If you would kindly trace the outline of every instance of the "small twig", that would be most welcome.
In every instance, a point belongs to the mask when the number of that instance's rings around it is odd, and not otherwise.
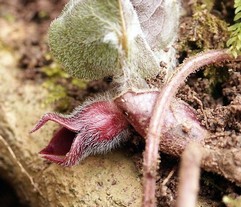
[[[201,112],[203,113],[205,124],[206,128],[208,128],[208,123],[206,113],[205,113],[202,101],[194,95],[193,94],[193,99],[196,100],[197,103],[199,104]]]
[[[177,168],[173,168],[169,173],[168,175],[163,181],[161,185],[164,186],[165,186],[170,179],[173,175],[176,169]]]
[[[176,73],[170,81],[162,88],[155,104],[155,105],[150,122],[146,142],[146,146],[144,156],[144,190],[143,207],[154,207],[155,205],[156,174],[158,163],[158,152],[160,141],[160,137],[164,123],[165,114],[170,105],[171,102],[181,84],[183,84],[188,76],[190,74],[194,72],[200,68],[206,65],[223,61],[234,60],[232,56],[228,54],[226,50],[211,50],[197,55],[188,59],[178,68]]]
[[[26,175],[26,176],[29,180],[34,189],[34,191],[38,192],[42,197],[43,195],[41,191],[40,191],[38,187],[34,181],[32,177],[23,166],[18,160],[15,154],[10,146],[2,136],[0,134],[0,141],[4,144],[6,148],[9,152],[14,160],[21,170],[22,173]]]
[[[188,144],[182,155],[179,176],[178,196],[177,198],[176,207],[195,207],[196,205],[199,188],[200,167],[201,163],[202,153],[201,151],[202,147],[197,143],[193,142]]]

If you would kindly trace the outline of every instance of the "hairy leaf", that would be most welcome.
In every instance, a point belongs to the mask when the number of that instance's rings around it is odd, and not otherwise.
[[[175,54],[175,50],[172,46],[175,40],[176,40],[179,23],[180,11],[180,2],[176,0],[151,0],[153,1],[147,0],[131,0],[134,7],[138,15],[141,25],[141,27],[144,33],[145,37],[151,48],[154,52],[159,61],[167,64],[167,69],[171,69],[175,67],[176,59]]]
[[[131,74],[139,74],[144,78],[152,76],[157,73],[159,69],[158,64],[150,48],[145,40],[136,14],[129,0],[71,0],[66,6],[62,13],[51,25],[49,32],[49,42],[51,50],[56,59],[61,62],[67,71],[71,74],[78,77],[88,79],[97,79],[111,75],[119,76],[124,74],[131,79]]]
[[[152,0],[154,1],[146,0],[132,0],[133,5],[137,12],[141,25],[142,29],[149,44],[153,50],[159,49],[166,49],[164,48],[173,43],[173,41],[176,37],[178,27],[179,23],[180,10],[180,6],[177,0],[172,1],[164,0]]]

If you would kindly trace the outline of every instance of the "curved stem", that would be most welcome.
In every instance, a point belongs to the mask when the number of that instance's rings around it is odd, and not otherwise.
[[[232,56],[228,54],[226,50],[212,50],[210,51],[204,52],[197,55],[188,59],[181,65],[178,67],[177,71],[169,82],[165,84],[161,90],[154,107],[151,118],[148,132],[146,140],[146,144],[144,156],[144,191],[143,206],[148,207],[154,207],[156,202],[155,199],[155,193],[156,185],[155,187],[156,178],[156,174],[158,163],[158,152],[162,131],[164,120],[165,114],[172,100],[179,88],[185,81],[188,76],[189,75],[197,70],[201,67],[207,65],[223,61],[234,60]]]

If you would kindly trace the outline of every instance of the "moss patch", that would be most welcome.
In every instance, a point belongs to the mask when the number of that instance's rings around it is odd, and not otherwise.
[[[195,54],[201,51],[209,49],[225,48],[229,35],[228,26],[226,22],[220,19],[211,13],[205,4],[201,5],[196,5],[193,10],[193,14],[192,17],[185,17],[183,20],[180,31],[180,36],[179,40],[180,42],[179,46],[181,51],[186,51],[191,54]]]
[[[45,105],[49,104],[53,104],[54,105],[56,110],[60,112],[63,112],[69,110],[69,108],[73,99],[73,97],[71,94],[71,89],[78,90],[82,90],[86,88],[87,82],[87,81],[70,77],[57,63],[53,62],[53,63],[46,67],[42,67],[42,71],[47,77],[43,84],[43,88],[44,86],[49,92],[48,96],[47,97],[44,101]]]

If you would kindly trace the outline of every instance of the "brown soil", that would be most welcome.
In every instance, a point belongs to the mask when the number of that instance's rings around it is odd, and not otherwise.
[[[190,76],[183,87],[179,89],[178,97],[184,100],[196,109],[201,122],[212,134],[205,142],[212,148],[241,148],[241,81],[240,64],[227,63],[227,64],[211,66],[200,71]],[[14,49],[19,59],[19,65],[22,70],[22,80],[31,80],[38,84],[43,82],[47,78],[41,70],[42,67],[51,64],[53,60],[46,57],[48,51],[48,47],[46,41],[46,36],[50,21],[56,17],[63,7],[67,0],[55,0],[51,1],[45,0],[14,0],[8,1],[0,0],[0,10],[1,18],[17,25],[13,31],[23,31],[23,37],[15,36],[10,36],[6,46]],[[162,206],[173,206],[176,196],[176,191],[178,182],[177,175],[179,160],[162,153],[161,157],[160,170],[157,183],[158,191],[157,189],[158,203]],[[207,202],[207,206],[225,206],[220,203],[224,195],[229,195],[236,196],[241,194],[241,189],[234,184],[215,174],[202,172],[201,183],[199,197],[204,198]],[[96,81],[89,83],[87,89],[80,92],[67,84],[68,81],[61,83],[65,84],[69,92],[73,98],[72,108],[79,104],[84,98],[90,94],[106,90],[108,87],[109,79],[102,81]],[[180,64],[184,58],[191,55],[194,50],[202,50],[195,44],[199,40],[189,41],[187,37],[193,28],[192,16],[192,9],[182,21],[180,38],[186,38],[187,48],[179,51]],[[129,153],[139,170],[141,177],[142,163],[142,152],[144,148],[144,144],[138,135],[135,135],[133,140],[126,144]],[[218,18],[230,21],[231,17],[230,12],[231,8],[229,2],[221,6],[217,4],[212,11]],[[206,75],[209,70],[216,70],[215,74],[222,78],[218,81],[213,81],[213,76]],[[5,198],[0,195],[0,204],[2,199],[6,199],[7,194]],[[216,48],[215,42],[213,42],[214,46],[209,48]],[[209,199],[212,204],[208,204]],[[23,27],[19,30],[18,26]]]

